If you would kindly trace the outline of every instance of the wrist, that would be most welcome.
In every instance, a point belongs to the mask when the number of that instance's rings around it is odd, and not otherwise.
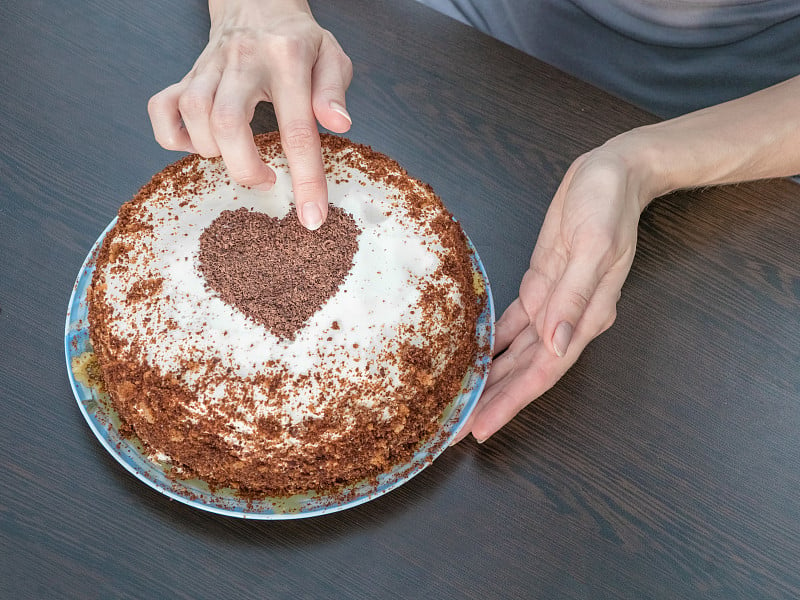
[[[637,203],[641,213],[653,199],[676,189],[672,181],[669,170],[664,167],[668,164],[664,159],[661,148],[652,140],[649,132],[644,128],[636,128],[610,139],[597,150],[610,153],[624,166],[627,182],[627,188]]]
[[[245,23],[251,22],[259,15],[267,15],[272,16],[302,12],[310,15],[311,11],[307,0],[208,0],[208,6],[212,26],[227,14],[242,15]]]
[[[791,176],[800,171],[800,117],[797,110],[797,98],[800,93],[800,76],[750,95],[655,124],[639,127],[609,140],[606,145],[621,156],[632,173],[639,178],[646,201],[678,189],[726,184],[749,180]]]

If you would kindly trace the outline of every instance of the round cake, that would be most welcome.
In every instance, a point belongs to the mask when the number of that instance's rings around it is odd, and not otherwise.
[[[327,492],[385,472],[410,460],[416,448],[438,431],[443,410],[456,397],[477,353],[476,323],[487,297],[473,266],[465,235],[430,187],[410,177],[396,162],[373,150],[340,137],[321,135],[331,201],[328,218],[318,231],[306,231],[295,217],[291,181],[277,132],[255,137],[261,154],[278,175],[276,185],[268,192],[241,187],[230,179],[221,160],[190,155],[161,171],[119,210],[117,222],[107,234],[98,253],[88,299],[91,342],[106,390],[127,434],[138,437],[148,453],[178,477],[200,478],[213,487],[230,487],[249,494],[284,496],[312,491]]]

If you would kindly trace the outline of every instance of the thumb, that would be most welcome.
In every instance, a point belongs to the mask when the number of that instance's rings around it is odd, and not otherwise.
[[[577,260],[573,258],[568,264],[566,269],[551,295],[548,301],[543,327],[543,340],[552,353],[559,357],[565,356],[567,352],[578,324],[586,311],[597,288],[602,275],[598,269],[599,265],[583,260]]]

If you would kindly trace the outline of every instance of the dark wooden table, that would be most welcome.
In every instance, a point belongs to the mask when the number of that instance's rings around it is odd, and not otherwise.
[[[785,180],[674,194],[655,203],[642,218],[639,251],[621,299],[617,324],[592,344],[564,379],[482,447],[469,440],[449,450],[420,476],[386,496],[342,513],[300,521],[250,522],[204,513],[161,496],[125,472],[92,436],[73,399],[66,374],[62,339],[67,300],[84,255],[121,204],[175,156],[154,143],[145,109],[148,96],[184,75],[205,43],[209,22],[203,2],[21,1],[0,5],[0,598],[608,598],[798,598],[800,588],[800,187]],[[335,33],[354,61],[356,75],[347,99],[355,122],[350,137],[391,155],[437,190],[464,225],[486,264],[500,310],[513,299],[547,205],[570,160],[620,131],[655,120],[651,116],[408,0],[314,2],[318,20]],[[272,112],[267,105],[258,110],[255,128],[274,128]]]

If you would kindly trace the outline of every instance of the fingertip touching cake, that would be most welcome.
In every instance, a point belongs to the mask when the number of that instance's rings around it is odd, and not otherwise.
[[[330,214],[322,227],[314,233],[303,228],[295,216],[290,178],[277,132],[256,137],[261,154],[278,175],[276,185],[268,192],[247,189],[231,181],[221,160],[190,155],[161,171],[120,209],[117,222],[102,242],[88,294],[90,337],[106,390],[127,434],[139,437],[146,451],[180,477],[198,477],[213,487],[231,487],[247,494],[284,496],[312,491],[327,492],[375,476],[409,460],[418,446],[437,432],[443,410],[454,398],[479,351],[475,325],[486,300],[484,289],[476,285],[469,247],[461,229],[429,186],[410,177],[394,160],[338,136],[321,135],[329,185]]]

